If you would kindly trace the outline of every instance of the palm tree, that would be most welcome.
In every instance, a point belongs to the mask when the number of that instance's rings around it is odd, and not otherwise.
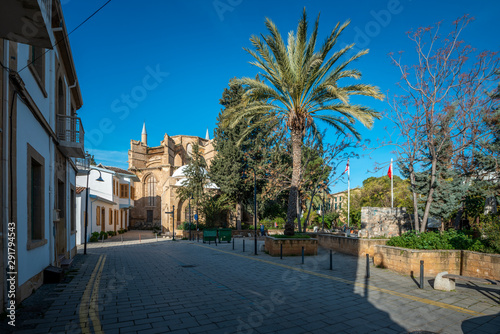
[[[250,63],[264,71],[258,75],[262,79],[244,78],[234,80],[234,84],[241,84],[245,89],[242,106],[229,110],[226,114],[226,124],[233,127],[242,122],[248,123],[248,127],[241,133],[242,139],[255,128],[265,124],[282,125],[289,133],[292,145],[293,169],[285,230],[285,235],[293,235],[298,186],[301,175],[301,151],[304,137],[307,130],[319,134],[315,121],[320,120],[342,132],[349,131],[359,139],[361,135],[352,127],[356,119],[369,128],[372,128],[374,118],[381,118],[378,112],[363,106],[349,103],[350,95],[364,95],[384,99],[377,86],[362,84],[351,84],[339,86],[338,81],[344,78],[359,79],[362,74],[356,69],[346,69],[349,64],[367,53],[369,50],[363,50],[343,61],[338,61],[353,48],[354,44],[348,45],[328,56],[339,36],[349,23],[337,24],[318,51],[315,51],[318,34],[319,14],[312,33],[307,40],[308,27],[306,11],[304,7],[303,15],[298,24],[296,36],[293,31],[288,34],[288,42],[286,46],[274,22],[267,18],[265,24],[270,34],[260,37],[253,35],[250,40],[255,50],[246,49],[256,60]]]

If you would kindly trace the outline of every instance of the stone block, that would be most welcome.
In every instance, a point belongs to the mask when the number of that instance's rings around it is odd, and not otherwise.
[[[434,288],[435,290],[446,291],[450,291],[455,290],[455,281],[447,278],[443,278],[444,274],[445,275],[449,273],[445,271],[438,274],[437,275],[434,282]]]

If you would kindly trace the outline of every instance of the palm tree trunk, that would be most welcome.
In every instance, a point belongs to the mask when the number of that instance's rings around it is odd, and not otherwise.
[[[294,220],[296,216],[296,208],[298,189],[301,173],[301,160],[302,138],[302,130],[292,129],[291,132],[293,168],[292,173],[291,187],[290,188],[288,205],[287,216],[287,221],[285,225],[284,235],[294,235]],[[298,223],[300,224],[300,220]]]

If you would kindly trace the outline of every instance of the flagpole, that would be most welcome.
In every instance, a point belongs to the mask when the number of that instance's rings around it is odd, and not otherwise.
[[[348,160],[348,167],[347,165],[348,171],[347,169],[348,175],[348,211],[347,215],[348,229],[350,226],[350,171],[349,158]]]
[[[391,157],[391,163],[390,167],[391,171],[391,208],[393,208],[393,178],[394,174],[393,169],[393,160]]]

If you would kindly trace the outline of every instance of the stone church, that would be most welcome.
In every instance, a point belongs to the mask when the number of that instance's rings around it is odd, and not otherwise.
[[[182,177],[182,166],[186,165],[195,143],[199,145],[200,151],[209,166],[215,154],[213,142],[209,137],[208,128],[205,138],[181,135],[170,136],[166,133],[159,146],[148,147],[146,127],[144,122],[140,141],[132,140],[128,154],[129,171],[133,173],[139,178],[141,182],[135,182],[134,189],[135,207],[130,210],[130,227],[135,228],[154,226],[162,226],[162,231],[171,231],[184,221],[188,221],[189,217],[188,201],[180,201],[176,193],[179,183],[179,177]],[[171,215],[164,212],[170,212],[175,205],[174,222]]]

